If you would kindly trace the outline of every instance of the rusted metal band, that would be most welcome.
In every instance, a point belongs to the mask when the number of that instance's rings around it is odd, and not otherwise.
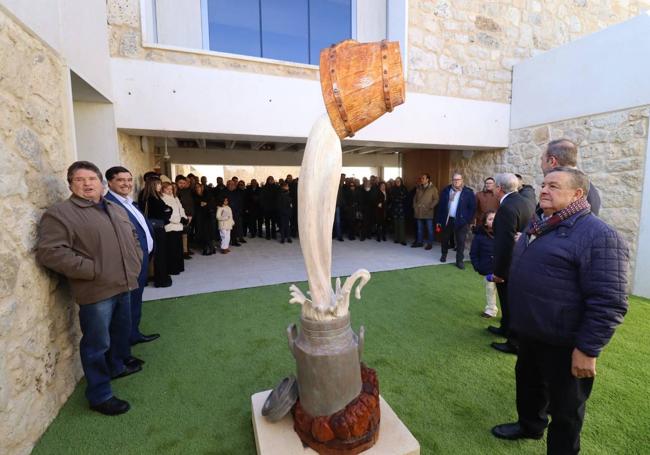
[[[384,101],[388,112],[392,112],[393,106],[390,95],[389,65],[388,52],[388,40],[382,40],[380,45],[381,53],[382,84],[383,84]]]
[[[353,137],[354,133],[350,125],[347,113],[344,106],[339,87],[336,70],[335,71],[336,55],[336,50],[334,45],[329,48],[329,56],[330,78],[331,78],[333,95],[337,106],[340,117],[344,125],[348,137]]]

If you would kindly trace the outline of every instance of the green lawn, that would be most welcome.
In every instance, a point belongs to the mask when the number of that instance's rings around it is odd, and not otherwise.
[[[193,296],[145,303],[143,327],[145,332],[160,331],[161,340],[135,348],[134,354],[146,360],[143,372],[114,382],[114,393],[132,404],[131,412],[119,417],[106,417],[87,410],[82,381],[34,450],[33,454],[255,454],[255,446],[251,420],[250,395],[274,386],[280,378],[294,371],[295,366],[287,347],[285,328],[299,319],[300,306],[289,305],[288,284]],[[490,435],[491,426],[516,419],[514,396],[514,356],[498,353],[488,346],[495,338],[484,329],[489,323],[478,316],[484,305],[484,289],[479,276],[470,270],[461,271],[450,265],[373,274],[360,300],[351,302],[353,326],[366,325],[365,362],[378,371],[381,393],[421,444],[423,454],[545,454],[545,441],[512,442],[497,440]],[[584,454],[638,454],[650,452],[650,343],[650,301],[631,297],[629,314],[598,363],[598,375],[587,410],[582,442]]]

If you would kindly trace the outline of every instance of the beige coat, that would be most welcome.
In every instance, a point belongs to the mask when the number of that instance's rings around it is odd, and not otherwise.
[[[218,207],[216,216],[218,221],[218,226],[220,230],[232,230],[234,223],[231,207],[227,206],[222,206]]]
[[[417,187],[414,199],[414,218],[419,219],[433,219],[434,213],[434,208],[438,202],[439,198],[438,190],[431,182],[426,186],[420,185]]]
[[[172,208],[172,213],[168,224],[165,225],[165,231],[168,232],[174,231],[178,232],[183,231],[183,225],[180,220],[187,217],[183,208],[180,200],[172,195],[162,194],[161,198],[166,205]]]
[[[69,281],[72,294],[78,304],[87,304],[94,303],[137,288],[142,259],[142,250],[139,245],[136,232],[124,208],[109,200],[104,199],[106,210],[89,201],[71,194],[70,198],[55,205],[46,211],[40,223],[36,254],[37,260],[46,267],[67,277]]]

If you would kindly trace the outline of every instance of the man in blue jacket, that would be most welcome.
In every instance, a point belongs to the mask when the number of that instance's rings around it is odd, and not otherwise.
[[[143,335],[139,329],[142,313],[142,299],[144,288],[147,285],[149,257],[153,250],[154,244],[151,226],[147,222],[145,218],[130,196],[133,189],[133,177],[129,170],[120,166],[115,166],[107,170],[105,174],[109,189],[105,198],[115,202],[125,209],[137,233],[139,244],[143,253],[143,260],[138,281],[139,287],[131,292],[131,319],[132,327],[130,337],[131,345],[153,341],[158,338],[160,334]]]
[[[547,448],[548,454],[572,454],[580,451],[580,434],[584,418],[585,404],[591,392],[596,371],[596,359],[611,338],[627,311],[627,273],[629,262],[628,247],[617,231],[592,214],[586,196],[589,191],[589,180],[583,172],[573,167],[557,167],[546,174],[540,196],[540,205],[544,216],[534,218],[514,248],[508,289],[511,303],[511,326],[519,335],[519,350],[516,368],[516,403],[519,421],[495,426],[491,431],[496,437],[510,440],[526,438],[540,439],[548,425]]]
[[[463,176],[457,172],[452,175],[452,183],[446,187],[441,191],[438,206],[436,222],[438,230],[442,229],[441,242],[441,255],[440,262],[446,262],[450,239],[453,233],[457,251],[456,258],[456,266],[460,269],[464,269],[464,258],[465,242],[469,227],[474,219],[476,208],[476,198],[472,189],[463,185]]]

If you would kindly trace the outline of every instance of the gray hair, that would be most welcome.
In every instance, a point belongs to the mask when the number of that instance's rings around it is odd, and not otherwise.
[[[577,159],[578,153],[576,144],[565,138],[560,139],[549,142],[545,155],[546,158],[551,157],[555,157],[559,166],[571,166],[575,167],[577,164]]]
[[[511,173],[501,173],[497,174],[495,178],[496,186],[500,187],[505,193],[509,193],[517,191],[519,187],[519,181],[515,174]]]
[[[574,167],[565,166],[561,166],[553,169],[549,171],[546,175],[557,172],[564,172],[570,174],[570,181],[573,189],[581,188],[584,191],[585,198],[589,192],[590,186],[590,179],[584,172],[579,169]]]

